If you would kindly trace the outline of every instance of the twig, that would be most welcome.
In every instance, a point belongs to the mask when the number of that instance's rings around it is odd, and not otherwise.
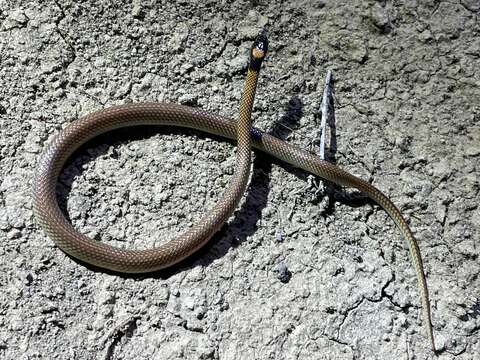
[[[333,116],[332,102],[332,74],[331,70],[328,70],[326,75],[323,94],[321,108],[321,113],[320,136],[320,142],[319,157],[323,160],[325,160],[325,147],[326,127],[327,121]]]
[[[101,346],[106,346],[103,357],[104,360],[110,360],[113,354],[114,349],[117,344],[123,336],[127,335],[135,329],[137,320],[141,317],[137,315],[134,315],[127,318],[112,328],[110,332],[106,335],[101,343]],[[110,343],[107,345],[108,341]]]

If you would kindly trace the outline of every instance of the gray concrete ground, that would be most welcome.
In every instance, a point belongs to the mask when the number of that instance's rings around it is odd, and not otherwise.
[[[38,157],[51,136],[78,117],[114,104],[144,101],[180,102],[235,118],[244,79],[248,49],[259,28],[269,25],[271,50],[261,75],[254,113],[256,125],[304,148],[316,137],[324,73],[331,68],[336,75],[338,164],[383,189],[404,212],[421,244],[431,294],[434,326],[441,359],[480,359],[480,264],[479,255],[480,217],[480,105],[480,4],[478,0],[422,1],[168,1],[98,2],[0,0],[0,236],[0,358],[10,359],[432,359],[421,321],[417,285],[406,245],[386,213],[368,202],[345,200],[338,189],[331,207],[324,204],[307,174],[256,153],[252,182],[237,213],[204,250],[171,270],[148,276],[131,277],[99,271],[64,255],[35,223],[32,212],[31,186]],[[58,196],[78,230],[105,242],[128,248],[145,248],[168,240],[196,221],[218,198],[233,172],[234,145],[191,131],[149,128],[117,132],[92,143],[78,153],[62,173]]]

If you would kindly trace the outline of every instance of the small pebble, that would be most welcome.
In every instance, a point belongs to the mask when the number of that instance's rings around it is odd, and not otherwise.
[[[13,229],[7,233],[7,238],[10,239],[16,239],[20,237],[21,235],[21,231],[17,229]]]
[[[288,283],[292,275],[285,263],[281,262],[283,263],[278,264],[276,270],[277,274],[277,278],[283,283]]]
[[[28,273],[25,278],[26,282],[26,285],[30,285],[33,281],[34,279],[32,274],[30,273]]]
[[[283,233],[279,230],[278,229],[275,235],[275,240],[278,242],[282,242],[284,241],[284,237]]]

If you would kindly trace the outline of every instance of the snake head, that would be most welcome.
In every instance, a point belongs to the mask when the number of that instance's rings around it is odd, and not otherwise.
[[[262,62],[265,57],[268,50],[268,41],[267,37],[266,30],[262,30],[255,40],[252,46],[250,56],[250,61],[249,68],[253,70],[259,72]]]

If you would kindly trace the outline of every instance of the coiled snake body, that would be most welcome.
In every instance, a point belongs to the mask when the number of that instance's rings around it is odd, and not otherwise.
[[[262,33],[256,40],[251,50],[249,66],[237,122],[193,108],[172,104],[149,103],[135,104],[114,107],[88,115],[74,122],[54,137],[40,159],[34,184],[34,213],[39,224],[63,251],[74,257],[91,264],[111,270],[128,273],[138,273],[149,272],[168,267],[187,257],[204,245],[232,214],[239,202],[248,182],[251,164],[251,146],[293,165],[339,185],[355,188],[365,193],[382,207],[391,217],[408,243],[419,286],[424,319],[433,350],[435,349],[431,319],[429,297],[420,251],[416,241],[408,225],[395,205],[379,190],[367,182],[303,150],[265,133],[251,126],[251,113],[256,89],[258,74],[268,46],[267,38]],[[56,197],[56,183],[61,170],[67,160],[74,151],[87,141],[102,133],[125,126],[150,125],[172,125],[192,128],[238,141],[235,170],[230,183],[219,202],[195,225],[178,237],[156,248],[143,250],[129,250],[117,248],[91,239],[75,230],[59,208]]]

